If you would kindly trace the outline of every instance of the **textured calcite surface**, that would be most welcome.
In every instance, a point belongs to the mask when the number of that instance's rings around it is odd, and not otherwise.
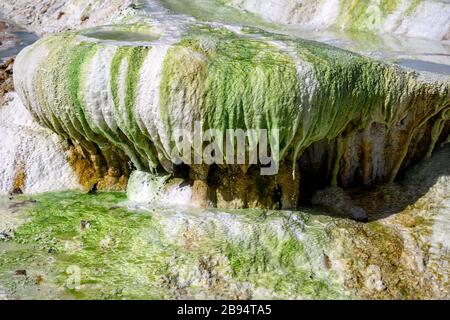
[[[342,1],[163,0],[127,1],[105,0],[4,0],[0,2],[0,13],[45,37],[18,55],[14,69],[15,92],[6,93],[4,105],[0,104],[0,193],[10,195],[0,197],[0,299],[343,299],[449,299],[450,235],[450,102],[449,89],[448,1]],[[280,133],[280,167],[276,176],[262,176],[259,165],[174,165],[170,152],[177,144],[170,138],[178,126],[191,131],[196,120],[203,120],[203,129],[265,129]],[[12,66],[6,66],[6,80],[11,78]],[[2,84],[11,92],[11,79]],[[126,189],[127,193],[101,191]]]
[[[448,139],[448,79],[444,63],[446,48],[444,43],[410,38],[377,38],[369,34],[334,42],[339,46],[362,52],[363,56],[312,41],[302,40],[298,36],[323,39],[326,35],[292,32],[306,27],[372,31],[442,40],[448,30],[448,4],[438,1],[391,2],[341,1],[265,1],[260,5],[251,1],[183,1],[183,5],[176,1],[43,1],[37,5],[25,0],[15,5],[6,0],[2,5],[5,14],[42,34],[98,26],[92,29],[55,35],[42,40],[22,53],[16,77],[18,91],[26,107],[41,124],[57,133],[69,142],[69,161],[84,188],[122,189],[132,169],[181,177],[194,187],[193,203],[232,208],[242,207],[292,208],[318,188],[329,186],[370,186],[378,182],[392,181],[409,165],[430,154]],[[257,129],[280,130],[280,171],[276,177],[261,177],[257,166],[199,165],[181,168],[173,165],[170,152],[174,146],[170,139],[175,127],[191,130],[195,120],[202,120],[204,129]],[[431,50],[423,59],[434,62],[428,67],[443,73],[415,73],[392,64],[391,59],[375,60],[368,57],[379,45],[388,57],[395,51],[402,60],[414,51]],[[277,23],[296,25],[282,36],[244,25],[258,26],[277,32],[285,32]],[[381,18],[368,25],[376,7]],[[195,16],[196,20],[175,12]],[[103,24],[116,26],[97,27]]]

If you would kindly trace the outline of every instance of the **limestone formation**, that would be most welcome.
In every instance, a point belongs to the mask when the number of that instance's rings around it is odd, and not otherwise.
[[[14,92],[7,92],[0,107],[0,299],[448,299],[450,266],[450,72],[448,36],[450,15],[448,1],[436,0],[125,0],[1,0],[1,14],[44,37],[20,53],[15,62],[0,69],[0,93],[12,90],[11,75],[14,70]],[[214,142],[228,141],[228,129],[244,130],[245,162],[238,162],[240,152],[230,153],[239,142],[211,148],[207,140],[189,145],[199,130],[215,129]],[[256,129],[268,131],[268,149],[262,151],[255,134]],[[275,161],[275,174],[266,175],[272,162],[253,163],[257,154]],[[181,149],[190,151],[190,156],[173,155]]]
[[[247,210],[202,210],[189,207],[189,199],[180,195],[188,189],[164,175],[157,179],[145,172],[133,172],[127,198],[138,202],[125,202],[126,198],[123,193],[99,193],[94,196],[78,192],[52,193],[32,197],[38,201],[30,202],[24,194],[11,201],[0,201],[0,285],[9,299],[43,298],[52,299],[259,299],[339,299],[358,298],[381,299],[446,299],[450,296],[448,277],[450,266],[448,231],[450,207],[450,170],[448,166],[449,146],[434,154],[432,158],[412,168],[401,182],[381,186],[367,194],[332,190],[324,191],[320,197],[326,206],[330,199],[338,199],[341,208],[358,207],[372,214],[372,221],[364,224],[334,216],[316,208],[297,211]],[[178,198],[170,198],[163,186],[169,184]],[[27,275],[17,276],[13,272],[27,268]],[[45,280],[41,283],[34,280],[39,276]],[[2,234],[8,242],[1,242]],[[152,205],[143,205],[146,200]]]
[[[175,131],[181,129],[193,132],[196,121],[201,121],[204,130],[217,129],[224,135],[227,129],[267,129],[269,133],[279,131],[280,172],[276,177],[260,178],[250,170],[235,170],[232,166],[218,167],[202,164],[200,172],[192,165],[189,182],[194,184],[193,198],[201,207],[212,204],[229,208],[257,207],[272,208],[278,202],[284,208],[296,207],[302,192],[296,186],[301,181],[302,188],[333,186],[370,186],[380,182],[392,182],[406,167],[429,154],[449,138],[450,84],[447,77],[426,76],[356,54],[319,43],[244,29],[234,31],[221,27],[194,25],[187,28],[178,40],[168,45],[164,35],[142,25],[122,25],[113,28],[60,34],[43,39],[25,50],[18,56],[15,71],[15,86],[25,105],[39,122],[61,136],[78,144],[91,156],[101,155],[105,160],[129,158],[136,169],[143,171],[176,174],[172,150],[179,145],[172,138]],[[130,42],[103,38],[102,34],[119,33],[128,28],[130,35],[140,39]],[[123,163],[108,166],[119,170],[118,177],[125,172]],[[295,176],[293,183],[284,183],[288,170]]]

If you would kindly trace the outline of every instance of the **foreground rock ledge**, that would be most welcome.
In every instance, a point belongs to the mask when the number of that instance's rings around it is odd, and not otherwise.
[[[193,185],[193,201],[199,205],[225,208],[272,207],[295,208],[305,191],[331,185],[343,187],[366,186],[385,181],[392,181],[410,164],[431,154],[435,148],[449,141],[450,125],[450,82],[444,77],[425,76],[316,42],[295,40],[247,28],[233,29],[192,26],[176,41],[167,41],[144,25],[128,25],[115,30],[61,34],[49,37],[24,50],[17,58],[15,66],[15,87],[25,105],[40,123],[67,139],[86,154],[96,156],[108,169],[106,174],[119,180],[129,172],[128,159],[141,171],[167,173],[183,178]],[[192,132],[196,121],[203,121],[203,130],[212,129],[257,129],[280,130],[280,170],[277,176],[261,177],[257,166],[240,166],[226,165],[176,166],[172,164],[172,134],[175,128]],[[110,37],[124,32],[136,41],[126,42]],[[85,184],[92,183],[92,178],[80,177]]]

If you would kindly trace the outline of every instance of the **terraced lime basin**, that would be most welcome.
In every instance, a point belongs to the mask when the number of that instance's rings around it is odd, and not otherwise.
[[[80,32],[82,36],[93,39],[98,42],[117,42],[122,44],[127,43],[134,43],[138,44],[141,43],[150,42],[158,39],[159,35],[153,32],[149,27],[138,25],[110,25],[108,26],[102,26],[93,28]]]
[[[202,122],[203,130],[213,129],[225,134],[227,129],[265,129],[271,137],[278,132],[278,140],[269,146],[271,153],[279,153],[279,160],[295,163],[314,145],[326,141],[330,148],[321,151],[328,160],[321,164],[313,163],[330,183],[345,186],[359,184],[370,185],[382,181],[393,181],[407,164],[432,152],[437,144],[448,136],[446,124],[450,105],[450,83],[445,76],[428,79],[413,71],[321,43],[252,30],[219,26],[194,25],[168,41],[169,31],[159,40],[151,28],[144,25],[131,25],[124,27],[103,27],[76,33],[58,34],[42,40],[25,50],[18,56],[15,71],[15,86],[26,107],[42,124],[62,136],[84,143],[86,149],[95,149],[95,144],[106,154],[113,147],[124,152],[138,170],[171,172],[174,148],[180,148],[173,136],[182,129],[192,133],[196,122]]]

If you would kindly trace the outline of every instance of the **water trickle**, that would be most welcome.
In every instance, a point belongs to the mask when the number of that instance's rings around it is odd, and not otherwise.
[[[149,44],[160,37],[156,34],[152,33],[150,29],[145,27],[141,28],[130,26],[123,25],[121,26],[103,26],[90,29],[80,33],[80,35],[89,38],[93,39],[97,42],[102,42],[114,44],[119,45],[145,45],[145,43]]]

